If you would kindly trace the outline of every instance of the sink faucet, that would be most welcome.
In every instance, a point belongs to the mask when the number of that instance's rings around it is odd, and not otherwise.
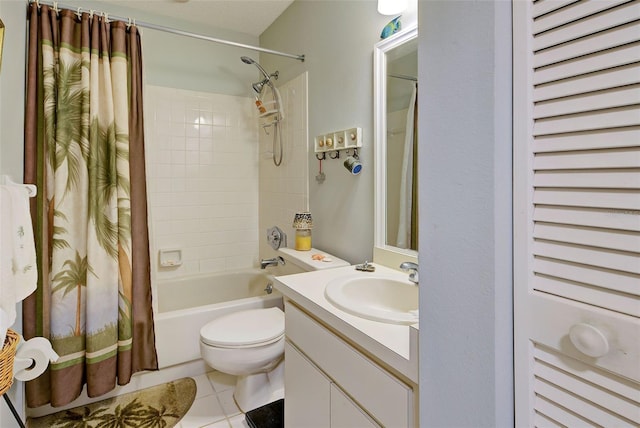
[[[414,284],[418,285],[419,281],[418,264],[411,262],[402,262],[399,267],[404,271],[409,273],[409,281],[413,282]]]
[[[357,270],[367,272],[375,272],[375,266],[371,264],[367,261],[364,262],[364,263],[360,265],[356,265],[355,268]]]
[[[279,256],[276,257],[268,259],[261,259],[260,266],[261,269],[266,269],[264,268],[272,266],[276,266],[279,264],[285,265],[285,261],[283,257]]]

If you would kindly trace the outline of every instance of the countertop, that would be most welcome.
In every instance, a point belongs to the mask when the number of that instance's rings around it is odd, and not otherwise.
[[[405,278],[407,274],[376,264],[376,273],[358,272],[353,266],[349,266],[275,277],[274,287],[298,306],[342,336],[374,360],[389,370],[413,383],[418,384],[418,324],[408,325],[392,324],[364,319],[341,310],[330,303],[324,295],[325,285],[333,279],[347,275],[360,274],[364,276],[373,274],[396,275],[400,278]]]

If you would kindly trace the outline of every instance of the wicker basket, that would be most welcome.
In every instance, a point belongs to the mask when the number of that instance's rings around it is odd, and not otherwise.
[[[11,329],[8,329],[6,335],[5,343],[0,353],[0,395],[4,394],[11,386],[13,382],[13,370],[14,358],[16,353],[16,349],[20,339],[19,335]]]

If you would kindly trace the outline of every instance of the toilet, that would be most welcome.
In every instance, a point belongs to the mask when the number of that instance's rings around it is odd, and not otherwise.
[[[204,325],[200,331],[200,350],[203,360],[211,367],[221,372],[236,376],[236,385],[234,395],[236,403],[244,413],[284,397],[284,340],[285,323],[284,312],[277,307],[237,311],[220,317]],[[349,263],[319,250],[301,251],[286,248],[278,250],[278,254],[285,259],[286,273],[298,273],[315,270],[347,266]],[[328,261],[315,260],[310,257],[317,254],[323,254]]]

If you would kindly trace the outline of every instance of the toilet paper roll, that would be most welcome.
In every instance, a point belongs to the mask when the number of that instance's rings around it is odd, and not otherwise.
[[[46,338],[40,337],[35,337],[25,342],[18,347],[14,361],[14,378],[20,381],[28,381],[36,378],[42,374],[48,366],[50,361],[56,362],[59,357],[53,349],[51,344]]]

